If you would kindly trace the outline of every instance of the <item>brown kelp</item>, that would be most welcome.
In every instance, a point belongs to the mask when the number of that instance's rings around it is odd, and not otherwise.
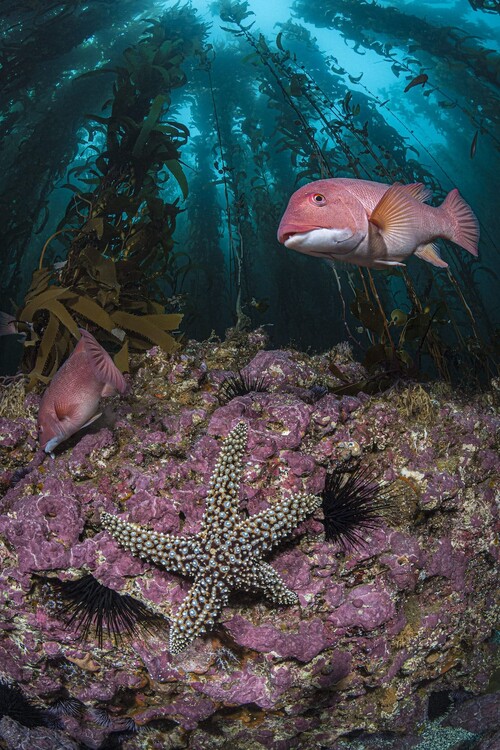
[[[21,89],[31,90],[47,111],[36,120],[25,95],[5,115],[18,126],[34,119],[28,140],[0,129],[8,150],[3,208],[9,243],[8,275],[24,279],[11,289],[19,300],[27,269],[43,258],[30,295],[49,307],[35,313],[33,341],[27,343],[25,369],[32,369],[46,328],[61,334],[61,353],[46,359],[40,374],[45,378],[69,351],[71,326],[87,325],[116,350],[126,343],[139,350],[158,340],[137,329],[137,321],[158,326],[159,316],[184,313],[184,325],[191,336],[221,335],[229,326],[269,325],[275,344],[294,342],[302,348],[323,348],[345,337],[364,350],[375,389],[391,375],[417,374],[427,369],[448,379],[463,371],[464,356],[473,372],[493,373],[489,345],[495,325],[482,290],[497,279],[491,262],[492,232],[484,210],[480,262],[444,249],[451,273],[418,266],[377,273],[338,266],[332,270],[287,253],[276,243],[276,228],[289,196],[303,182],[334,175],[391,182],[424,182],[439,202],[455,183],[468,197],[474,177],[463,173],[463,184],[443,154],[445,138],[474,170],[483,169],[486,148],[495,148],[492,67],[493,55],[470,34],[413,16],[411,6],[403,12],[364,3],[328,2],[317,8],[296,0],[293,20],[281,19],[273,36],[262,34],[247,2],[217,2],[210,9],[218,12],[225,37],[207,44],[207,29],[190,6],[176,5],[149,23],[147,34],[137,43],[138,16],[130,20],[129,3],[119,5],[118,20],[123,36],[106,45],[106,15],[98,2],[100,22],[85,14],[82,24],[97,40],[90,45],[66,39],[71,61],[77,49],[83,58],[65,78],[61,50],[55,48],[48,70],[26,70]],[[24,30],[9,16],[12,39],[28,33],[35,21],[55,33],[84,9],[68,1],[44,13],[35,1],[20,4]],[[65,188],[73,193],[63,219],[52,187],[62,175],[56,163],[71,164]],[[334,42],[326,54],[299,18],[331,31]],[[368,58],[386,72],[388,90],[378,86],[362,67]],[[418,125],[420,117],[430,123],[439,140],[431,143]],[[471,45],[474,75],[464,69],[464,52]],[[344,43],[359,57],[359,68],[339,49]],[[58,113],[53,128],[50,117],[50,105]],[[64,82],[59,89],[50,70]],[[362,21],[365,10],[374,24]],[[438,40],[434,49],[425,36]],[[31,221],[21,221],[26,208]]]
[[[151,21],[144,35],[136,45],[125,50],[123,63],[110,70],[98,70],[85,76],[113,73],[113,95],[107,104],[109,116],[91,115],[87,124],[89,157],[67,175],[72,181],[65,186],[74,192],[58,228],[45,244],[22,310],[25,319],[34,323],[34,337],[26,343],[25,367],[30,373],[30,383],[49,380],[72,345],[71,337],[76,335],[77,327],[88,323],[121,346],[117,363],[126,370],[128,348],[146,348],[154,342],[169,352],[178,345],[168,331],[178,328],[182,315],[166,313],[167,300],[152,277],[172,270],[173,241],[172,236],[179,210],[177,197],[171,202],[164,200],[165,186],[170,177],[174,177],[184,197],[188,194],[187,180],[180,163],[180,149],[187,141],[189,131],[185,125],[168,118],[171,91],[185,83],[186,76],[181,66],[185,59],[201,51],[206,27],[194,24],[191,10],[176,8],[161,21]],[[56,239],[61,247],[64,261],[47,270],[43,266],[49,243]]]
[[[11,70],[14,86],[2,86],[5,97],[0,94],[0,168],[2,176],[0,187],[0,216],[4,241],[8,248],[2,281],[11,296],[19,301],[26,290],[26,280],[35,265],[39,251],[37,234],[48,231],[56,221],[55,211],[49,211],[52,189],[83,145],[80,128],[85,120],[85,113],[100,110],[105,91],[90,79],[74,77],[78,70],[94,69],[101,64],[103,46],[108,60],[118,60],[126,44],[133,44],[145,25],[138,21],[128,22],[131,1],[106,9],[104,2],[87,15],[79,3],[66,3],[52,9],[34,0],[14,7],[5,2],[4,26],[0,46],[0,56],[3,71]],[[112,16],[115,30],[112,34],[108,27]],[[28,45],[29,55],[24,54]]]

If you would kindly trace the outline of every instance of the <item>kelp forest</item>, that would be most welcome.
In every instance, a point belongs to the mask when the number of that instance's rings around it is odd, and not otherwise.
[[[15,325],[17,336],[3,336],[0,342],[4,375],[24,371],[30,387],[47,383],[73,348],[80,327],[89,328],[114,356],[117,367],[126,372],[132,355],[156,345],[168,352],[183,346],[189,338],[221,337],[264,326],[272,346],[319,352],[346,340],[371,375],[363,384],[343,383],[343,393],[361,388],[375,392],[396,377],[435,378],[475,388],[496,376],[498,311],[498,204],[493,188],[499,165],[499,53],[452,15],[421,18],[411,6],[353,0],[293,1],[284,18],[277,13],[272,31],[261,32],[259,16],[248,2],[149,3],[144,0],[62,0],[51,5],[38,0],[0,1],[1,196],[3,316]],[[277,242],[277,228],[290,195],[305,182],[332,177],[347,177],[391,183],[421,182],[432,191],[435,206],[456,186],[481,221],[479,259],[448,242],[439,241],[447,270],[410,257],[406,267],[380,271],[343,264],[333,266],[286,249]],[[498,18],[499,4],[494,0],[469,3],[478,25]]]

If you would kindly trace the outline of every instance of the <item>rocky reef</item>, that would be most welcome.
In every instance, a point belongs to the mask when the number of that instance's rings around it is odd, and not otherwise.
[[[378,395],[342,395],[338,387],[367,377],[345,344],[315,357],[291,350],[268,350],[263,331],[230,335],[226,341],[189,342],[182,351],[168,356],[156,347],[135,360],[126,397],[109,401],[101,419],[60,446],[54,459],[40,456],[36,439],[37,394],[26,395],[21,410],[18,381],[11,414],[5,389],[0,420],[0,555],[0,593],[3,616],[0,633],[0,677],[38,705],[46,726],[24,726],[0,704],[0,748],[181,748],[316,749],[425,747],[424,721],[443,714],[461,743],[465,734],[488,749],[498,740],[498,698],[491,690],[498,644],[494,636],[498,618],[498,428],[492,392],[463,400],[445,384],[398,383]],[[189,591],[192,581],[132,556],[100,525],[103,511],[167,534],[191,536],[199,532],[211,475],[224,437],[241,421],[249,427],[238,499],[238,511],[251,517],[288,495],[321,493],[328,470],[356,458],[376,468],[380,481],[390,486],[395,506],[390,518],[366,534],[365,544],[345,549],[325,541],[320,508],[267,558],[300,604],[281,607],[247,593],[233,593],[214,628],[176,655],[168,651],[168,623]],[[91,630],[84,636],[68,618],[53,582],[73,580],[91,573],[98,582],[141,603],[160,617],[116,642],[105,633],[101,645]],[[264,382],[266,390],[222,398],[224,379],[241,371],[248,382]]]

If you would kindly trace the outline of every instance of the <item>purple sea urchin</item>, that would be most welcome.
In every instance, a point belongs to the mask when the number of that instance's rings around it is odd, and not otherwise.
[[[336,542],[345,550],[351,546],[364,545],[366,541],[365,536],[366,531],[380,526],[389,515],[393,507],[393,499],[379,483],[376,472],[372,467],[362,466],[359,462],[351,472],[340,466],[327,474],[324,489],[321,494],[324,519],[325,537],[327,541]]]

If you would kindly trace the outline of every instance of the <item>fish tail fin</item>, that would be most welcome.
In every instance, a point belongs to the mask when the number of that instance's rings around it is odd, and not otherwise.
[[[15,317],[7,313],[0,311],[0,336],[7,335],[18,334],[16,323],[17,322]]]
[[[458,190],[455,188],[447,195],[440,208],[446,213],[447,225],[446,238],[454,242],[462,247],[474,256],[478,257],[479,227],[479,223],[475,215],[470,207],[461,196]]]

